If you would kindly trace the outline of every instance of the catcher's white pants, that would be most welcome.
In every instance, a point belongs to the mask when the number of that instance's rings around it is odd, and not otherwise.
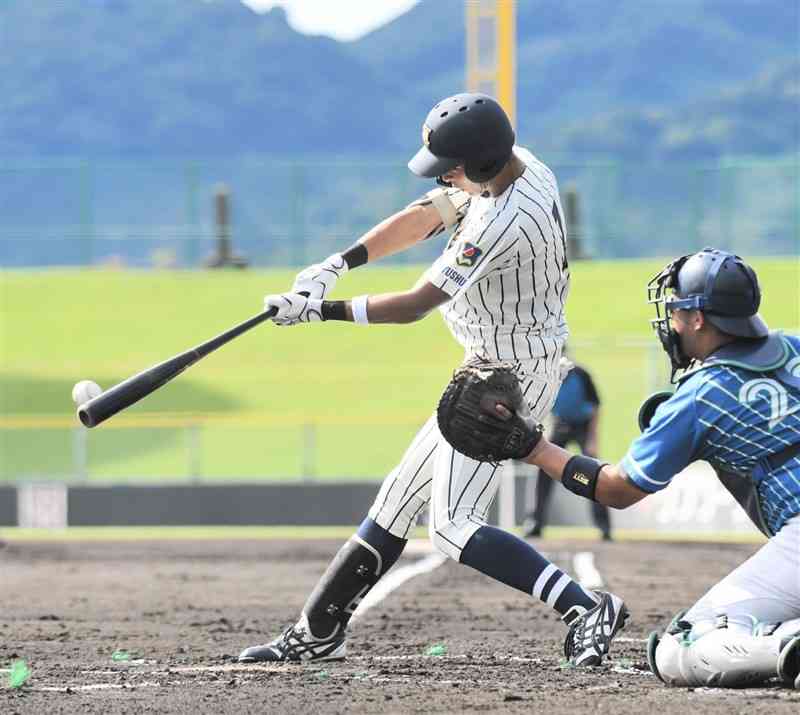
[[[435,412],[417,434],[397,467],[387,476],[369,513],[370,518],[396,536],[406,538],[420,511],[430,502],[429,530],[432,544],[445,555],[458,561],[461,551],[475,531],[486,523],[488,512],[499,485],[499,463],[478,462],[454,450],[440,434]],[[542,361],[521,362],[521,386],[534,418],[540,421],[548,414],[555,400],[561,381],[559,369],[546,373],[534,372],[532,367]]]
[[[684,616],[684,620],[694,623],[711,620],[723,614],[733,621],[746,621],[753,616],[758,622],[769,623],[781,622],[800,617],[800,514],[787,522],[784,527],[753,555],[707,592]]]
[[[800,514],[792,519],[756,553],[708,591],[681,619],[691,624],[691,630],[685,635],[664,633],[653,654],[656,666],[664,682],[680,686],[703,686],[738,687],[759,683],[777,674],[779,656],[786,640],[800,634]],[[766,624],[781,624],[775,632],[761,628]]]

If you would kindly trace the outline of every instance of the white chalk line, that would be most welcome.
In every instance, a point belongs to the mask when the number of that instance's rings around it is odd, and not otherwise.
[[[434,549],[429,539],[425,538],[416,538],[408,540],[403,551],[403,555],[428,555],[434,553]]]
[[[426,557],[414,563],[392,571],[379,581],[362,600],[353,615],[350,622],[352,626],[367,612],[382,601],[405,582],[416,576],[432,572],[447,561],[447,557],[435,550],[427,539],[413,539],[406,544],[405,553],[426,553]],[[580,584],[587,589],[598,589],[604,585],[604,581],[594,562],[594,554],[589,551],[575,553],[572,560],[574,572]],[[544,559],[549,557],[542,552]]]
[[[121,672],[136,672],[150,676],[188,673],[186,674],[203,673],[256,672],[260,671],[284,673],[294,673],[299,668],[317,668],[329,665],[368,665],[373,663],[427,661],[436,660],[459,663],[472,663],[479,667],[485,662],[507,662],[543,665],[549,664],[552,658],[546,657],[529,657],[494,653],[489,657],[481,659],[469,654],[447,654],[439,655],[413,654],[374,656],[349,656],[345,659],[337,661],[315,661],[303,664],[287,663],[232,663],[208,666],[176,666],[147,671],[139,670],[126,671],[118,670],[82,670],[81,673],[85,675],[110,676],[117,675]],[[630,672],[643,672],[631,667]],[[616,668],[622,669],[626,666],[616,664]]]
[[[66,686],[37,686],[24,689],[37,692],[57,692],[61,693],[74,692],[84,692],[110,690],[133,690],[146,687],[162,687],[161,683],[144,681],[128,684],[105,684],[101,683],[93,684]]]
[[[42,687],[32,689],[53,692],[82,691],[105,690],[130,690],[140,687],[163,687],[173,685],[180,685],[183,681],[174,678],[182,674],[193,675],[252,675],[263,674],[289,676],[304,675],[325,680],[331,679],[364,680],[377,684],[408,683],[419,679],[419,673],[388,675],[378,670],[371,672],[366,667],[387,662],[423,662],[437,659],[455,665],[471,664],[476,671],[482,671],[486,662],[466,654],[431,656],[423,654],[410,655],[349,657],[344,661],[316,661],[304,664],[273,663],[229,664],[213,666],[182,666],[153,671],[128,671],[149,677],[174,677],[166,682],[142,681],[141,683],[134,681],[124,684],[99,684],[80,686]],[[499,663],[520,664],[540,666],[550,664],[551,658],[495,654],[488,658],[494,664]],[[652,673],[612,663],[611,673],[651,677]],[[436,685],[475,685],[476,678],[436,678]],[[119,675],[120,671],[107,670],[103,671],[80,671],[85,675],[104,676]],[[493,670],[492,685],[498,687],[511,687],[512,684],[499,681],[493,677],[498,674]],[[597,688],[612,687],[601,684]]]
[[[439,552],[431,552],[433,548],[422,540],[411,540],[409,553],[428,553],[425,557],[391,572],[387,576],[380,580],[360,603],[350,621],[351,625],[366,612],[377,605],[402,584],[416,576],[431,572],[443,564],[448,558]],[[82,670],[82,675],[102,676],[117,675],[121,672],[131,672],[152,676],[185,673],[254,672],[262,671],[290,673],[285,664],[268,665],[260,664],[248,664],[213,666],[168,667],[155,671],[143,671],[136,666],[144,665],[143,659],[120,663],[120,670]],[[70,686],[42,686],[30,689],[45,692],[64,692],[104,690],[123,690],[138,687],[161,687],[160,683],[143,681],[132,684],[90,684]],[[350,658],[350,662],[367,662],[380,659],[387,660],[401,658],[388,656],[381,658]],[[392,682],[393,679],[385,678],[379,682]],[[452,683],[463,684],[463,681],[446,681]],[[325,661],[317,661],[317,665],[323,665]],[[438,656],[418,656],[429,658]]]
[[[748,696],[753,697],[788,699],[794,700],[794,698],[799,693],[790,686],[786,685],[780,686],[776,680],[776,685],[769,688],[744,688],[740,689],[730,688],[714,688],[696,687],[690,695],[697,695],[709,697],[731,697],[731,698]]]
[[[373,587],[362,600],[353,615],[350,621],[351,626],[361,618],[368,611],[382,601],[397,588],[407,581],[419,575],[429,573],[445,563],[447,557],[436,551],[413,563],[390,572]]]
[[[401,585],[412,578],[431,572],[446,562],[448,558],[439,552],[430,553],[432,546],[425,540],[413,540],[412,553],[428,552],[427,556],[412,564],[401,567],[389,573],[372,588],[360,603],[351,619],[351,625],[355,623],[367,612],[382,601]],[[588,589],[594,589],[601,588],[604,584],[604,580],[594,564],[594,553],[587,551],[576,553],[573,558],[573,565],[576,576],[581,585]]]
[[[140,674],[153,676],[185,673],[200,674],[205,673],[263,673],[293,675],[303,672],[321,679],[332,679],[365,680],[377,684],[407,683],[419,678],[418,673],[393,677],[349,670],[343,672],[327,671],[325,667],[336,663],[317,662],[304,665],[274,664],[234,664],[219,666],[188,666],[148,672]],[[697,695],[703,697],[728,698],[757,697],[795,701],[798,692],[790,688],[776,686],[771,687],[736,689],[710,688],[696,688],[686,696]],[[115,690],[135,690],[139,688],[159,688],[173,685],[182,686],[183,681],[171,680],[166,683],[150,681],[133,682],[124,684],[107,684],[99,683],[83,685],[25,687],[28,691],[61,693]],[[446,661],[472,661],[478,669],[482,662],[466,655],[440,656],[408,655],[347,658],[348,664],[371,661],[429,660],[435,658]],[[493,661],[522,663],[540,665],[549,661],[544,658],[529,658],[494,654]],[[612,663],[611,673],[640,676],[648,679],[656,676],[651,672]],[[475,679],[437,679],[436,683],[443,686],[462,685],[475,685]],[[587,688],[593,691],[619,688],[617,683],[601,684]],[[120,671],[81,671],[85,674],[100,675],[118,675]],[[493,687],[510,687],[510,684],[492,680]],[[664,687],[664,694],[675,690]]]
[[[351,624],[387,597],[404,583],[416,576],[431,572],[446,562],[448,557],[434,551],[427,539],[409,541],[410,553],[428,553],[424,558],[391,572],[374,587],[360,603],[351,620]],[[186,673],[225,673],[250,672],[293,673],[293,667],[285,664],[228,664],[217,666],[198,666],[168,667],[155,671],[144,671],[137,669],[133,671],[151,676]],[[422,661],[436,658],[447,661],[481,663],[467,654],[436,656],[421,654],[407,654],[388,656],[352,656],[347,659],[349,663],[366,664],[375,662]],[[574,573],[585,588],[598,588],[605,584],[594,563],[593,552],[578,552],[573,558]],[[32,689],[51,692],[82,691],[117,689],[122,690],[134,687],[162,687],[159,683],[145,681],[137,684],[94,684],[71,686],[45,686]],[[528,658],[520,656],[506,656],[494,654],[493,661],[535,664],[540,665],[546,662],[544,658]],[[617,673],[652,676],[650,672],[614,664],[612,671]],[[81,674],[99,676],[116,675],[123,670],[84,670]],[[617,638],[615,642],[642,643],[647,639]],[[369,678],[374,682],[392,682],[398,679],[386,678]],[[124,664],[133,667],[146,664],[142,659]],[[464,681],[453,680],[446,683],[460,683]],[[317,661],[316,666],[324,665],[324,661]]]

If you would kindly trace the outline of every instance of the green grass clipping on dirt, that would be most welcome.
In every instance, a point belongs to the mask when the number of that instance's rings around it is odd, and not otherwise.
[[[0,272],[0,427],[0,481],[32,477],[73,479],[80,439],[87,439],[86,477],[96,481],[279,478],[380,479],[396,464],[415,432],[431,413],[462,352],[436,313],[413,325],[364,327],[336,322],[280,328],[267,323],[234,340],[132,408],[81,436],[69,393],[75,381],[93,379],[104,389],[158,362],[198,344],[261,311],[263,294],[285,290],[295,271],[141,271],[86,269]],[[602,399],[601,448],[604,458],[617,460],[637,433],[636,414],[641,400],[667,380],[667,361],[649,327],[653,309],[646,304],[645,285],[664,260],[574,263],[567,310],[574,359],[592,371]],[[752,260],[763,287],[762,315],[772,327],[796,330],[800,322],[800,266],[794,258]],[[403,290],[413,285],[426,266],[383,268],[370,266],[345,276],[333,297]]]

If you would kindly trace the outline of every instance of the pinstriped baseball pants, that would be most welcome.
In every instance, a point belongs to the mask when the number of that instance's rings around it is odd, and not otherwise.
[[[486,524],[487,515],[499,485],[500,464],[476,461],[454,450],[439,433],[435,412],[417,434],[398,465],[386,477],[368,516],[395,536],[406,539],[420,511],[430,502],[429,528],[431,541],[437,549],[458,562],[462,550],[476,530]],[[545,374],[525,371],[526,363],[522,361],[521,385],[535,420],[541,421],[551,409],[561,383],[561,374],[557,371]]]

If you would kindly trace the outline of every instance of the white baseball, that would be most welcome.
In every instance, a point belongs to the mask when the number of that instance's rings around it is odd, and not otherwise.
[[[84,380],[75,384],[72,391],[72,398],[76,405],[80,406],[85,403],[101,394],[102,390],[98,384],[89,380]]]

